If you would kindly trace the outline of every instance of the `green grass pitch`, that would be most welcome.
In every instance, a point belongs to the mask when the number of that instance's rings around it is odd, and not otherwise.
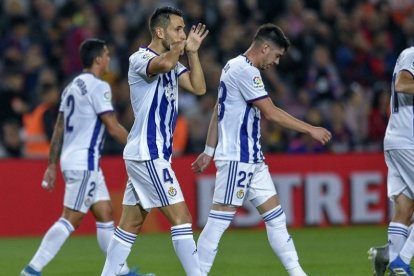
[[[357,276],[372,275],[366,252],[371,245],[382,245],[386,240],[386,226],[353,226],[351,227],[308,228],[289,230],[295,242],[302,266],[309,276]],[[233,230],[225,233],[220,244],[219,251],[210,276],[223,276],[244,275],[249,276],[266,275],[287,275],[280,263],[268,244],[265,230]],[[43,275],[80,276],[100,275],[104,260],[103,254],[99,250],[95,236],[78,236],[74,235],[67,241],[57,256],[43,271]],[[139,266],[141,272],[154,272],[158,276],[182,276],[184,273],[173,251],[170,235],[166,234],[144,234],[139,237],[134,246],[128,260],[130,266]],[[40,237],[34,238],[0,238],[0,275],[17,275],[22,268],[30,259],[40,243]]]

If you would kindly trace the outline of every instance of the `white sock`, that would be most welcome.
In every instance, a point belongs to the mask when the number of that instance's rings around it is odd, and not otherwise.
[[[107,249],[107,254],[105,264],[101,276],[113,276],[121,274],[121,272],[131,251],[132,246],[136,239],[137,235],[127,232],[117,227]]]
[[[389,254],[389,258],[390,262],[394,260],[396,258],[406,242],[408,235],[408,228],[406,225],[399,223],[394,222],[390,222],[389,226],[388,227],[388,236]]]
[[[114,223],[115,222],[112,221],[108,222],[96,222],[97,232],[97,237],[98,243],[101,249],[105,256],[106,256],[110,241],[114,233]],[[130,270],[126,262],[125,263],[120,272],[121,275],[127,274]]]
[[[69,221],[63,218],[58,219],[47,232],[43,238],[41,243],[36,253],[30,262],[29,266],[36,270],[40,272],[56,255],[64,243],[70,235],[74,230],[74,228]]]
[[[199,257],[201,270],[203,275],[207,275],[210,271],[216,255],[217,254],[218,246],[220,240],[223,234],[229,226],[233,219],[236,212],[228,212],[211,210],[206,224],[201,233],[198,239],[197,246]]]
[[[412,225],[410,225],[407,231],[408,231],[408,237],[405,242],[399,254],[401,258],[406,264],[410,264],[412,258],[414,254],[414,233],[412,230]]]
[[[290,276],[306,275],[300,266],[298,261],[298,257],[293,241],[287,230],[286,225],[286,217],[280,205],[275,208],[267,212],[262,214],[263,219],[265,222],[268,238],[270,244],[273,250],[279,258],[285,268],[288,272]]]
[[[201,274],[199,260],[196,245],[193,236],[192,228],[190,223],[172,226],[171,231],[173,246],[176,253],[185,271],[187,276],[200,276]]]
[[[111,222],[96,222],[97,234],[97,239],[99,246],[102,251],[106,255],[107,250],[111,239],[114,233],[115,226],[113,221],[109,221]]]

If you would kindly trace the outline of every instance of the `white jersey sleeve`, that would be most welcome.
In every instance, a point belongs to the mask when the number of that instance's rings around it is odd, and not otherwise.
[[[94,93],[91,93],[90,97],[91,99],[91,104],[97,114],[100,114],[113,111],[112,98],[112,96],[111,89],[108,83],[104,82],[100,82],[96,85]]]
[[[395,88],[395,82],[399,73],[402,71],[406,71],[410,73],[413,78],[412,82],[414,83],[414,47],[411,47],[404,50],[399,56],[395,66],[392,78],[390,107],[391,113],[388,123],[384,140],[384,150],[399,149],[414,149],[414,95],[403,91],[397,91]]]
[[[259,70],[256,68],[252,68],[246,67],[239,73],[240,77],[238,80],[238,84],[240,88],[240,92],[246,102],[251,103],[259,99],[264,98],[268,96],[268,94],[264,87],[264,84],[261,77]]]

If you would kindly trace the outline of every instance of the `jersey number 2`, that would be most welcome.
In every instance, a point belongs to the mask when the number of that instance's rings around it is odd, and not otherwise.
[[[74,112],[75,104],[75,99],[73,95],[69,95],[66,102],[66,106],[69,107],[70,110],[68,116],[66,118],[66,130],[67,132],[71,132],[73,131],[73,127],[74,126],[70,125],[70,119],[72,116]]]

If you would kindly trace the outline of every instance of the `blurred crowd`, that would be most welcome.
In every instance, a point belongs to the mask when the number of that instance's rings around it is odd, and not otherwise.
[[[128,57],[141,46],[146,46],[150,40],[146,21],[157,6],[168,5],[184,10],[187,28],[199,22],[205,23],[211,32],[199,53],[207,84],[207,95],[197,97],[185,92],[180,94],[179,116],[174,147],[175,155],[203,151],[211,113],[215,103],[221,69],[227,60],[244,52],[248,47],[256,29],[261,23],[272,22],[281,27],[292,42],[291,47],[278,66],[263,72],[266,88],[275,104],[293,115],[314,125],[324,126],[332,132],[333,138],[327,147],[323,147],[306,136],[286,130],[262,120],[262,143],[264,150],[269,152],[318,153],[378,152],[382,150],[382,142],[389,113],[390,82],[394,65],[400,51],[414,44],[414,5],[412,0],[277,0],[41,0],[2,0],[0,5],[0,157],[46,158],[58,109],[61,90],[81,69],[78,50],[80,44],[85,38],[96,37],[106,40],[112,53],[110,71],[104,78],[111,84],[115,109],[119,120],[128,129],[133,123],[127,79]],[[121,154],[123,147],[108,138],[103,154]]]

